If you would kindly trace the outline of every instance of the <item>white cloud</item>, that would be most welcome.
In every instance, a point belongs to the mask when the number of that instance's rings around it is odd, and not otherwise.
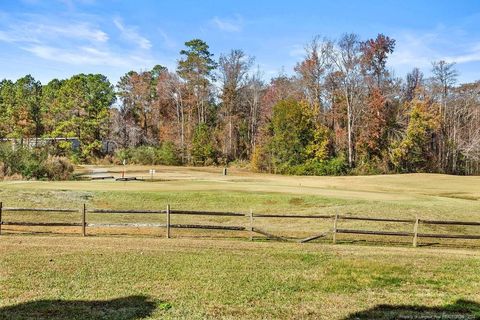
[[[13,40],[11,36],[8,32],[2,31],[0,29],[0,41],[7,42],[14,42],[14,38]]]
[[[72,48],[71,50],[45,45],[34,45],[29,47],[24,47],[23,49],[43,59],[75,65],[104,65],[108,66],[129,68],[136,65],[139,61],[146,62],[153,65],[153,62],[141,57],[133,55],[122,55],[116,54],[108,50],[99,50],[98,48],[90,47],[84,47]]]
[[[136,45],[118,46],[114,41],[118,37],[112,37],[96,25],[99,20],[97,16],[79,15],[69,15],[69,19],[50,19],[46,16],[31,14],[23,14],[18,16],[11,16],[7,15],[5,20],[0,21],[0,42],[5,42],[12,46],[25,51],[40,59],[76,66],[103,66],[127,68],[136,68],[147,65],[155,64],[147,50],[152,47],[150,41],[140,36],[134,28],[125,27],[120,19],[116,19],[116,27],[121,29],[121,35]],[[138,50],[139,46],[142,50]]]
[[[304,46],[297,44],[293,45],[292,45],[290,50],[289,52],[289,56],[297,58],[306,56],[305,55],[305,50]]]
[[[106,33],[99,29],[93,28],[87,24],[81,23],[80,24],[76,24],[65,26],[46,25],[42,25],[38,26],[37,32],[43,34],[58,35],[64,37],[81,39],[95,41],[100,42],[104,42],[108,41],[109,37]]]
[[[0,41],[11,42],[34,42],[38,43],[45,42],[51,42],[59,39],[66,40],[82,40],[92,42],[107,42],[109,39],[109,35],[100,29],[85,22],[81,22],[69,21],[65,23],[56,22],[52,23],[45,21],[43,18],[36,20],[37,16],[32,16],[33,20],[25,22],[19,19],[12,20],[9,24],[9,28],[0,31]]]
[[[151,42],[146,38],[140,35],[137,31],[135,27],[128,27],[124,25],[122,19],[120,18],[115,18],[113,21],[118,30],[120,30],[124,38],[134,43],[140,47],[140,48],[144,49],[149,50],[152,46]]]
[[[162,37],[164,45],[169,48],[176,48],[177,46],[176,42],[171,39],[166,32],[160,29],[158,29],[159,35]]]
[[[468,52],[454,56],[447,56],[441,59],[449,62],[455,62],[459,64],[463,63],[476,62],[480,61],[480,43],[478,43],[474,45],[473,46]]]
[[[431,76],[432,62],[443,60],[450,63],[457,63],[456,68],[459,73],[459,82],[466,82],[478,80],[478,75],[473,71],[477,68],[471,68],[471,63],[480,63],[480,38],[472,34],[469,29],[465,29],[461,26],[448,26],[440,25],[435,28],[428,30],[421,31],[417,30],[405,30],[391,34],[396,41],[396,47],[394,52],[388,60],[388,66],[394,69],[399,76],[404,76],[415,67],[420,68],[427,76]]]
[[[411,68],[416,67],[422,68],[430,66],[432,61],[436,60],[441,56],[434,44],[438,43],[440,34],[434,32],[432,33],[417,34],[410,32],[404,32],[394,37],[396,40],[396,47],[393,53],[389,59],[389,65],[396,67],[407,67]]]
[[[389,59],[389,65],[398,68],[414,67],[425,68],[430,68],[433,61],[444,60],[448,62],[454,62],[458,64],[480,61],[480,42],[477,40],[462,38],[462,30],[457,28],[451,28],[439,27],[432,31],[423,33],[410,31],[400,33],[393,36],[396,40],[396,47],[394,52]]]
[[[216,26],[216,27],[222,31],[229,32],[240,32],[243,28],[243,20],[241,16],[237,15],[236,15],[234,19],[224,18],[220,18],[216,16],[210,21]]]

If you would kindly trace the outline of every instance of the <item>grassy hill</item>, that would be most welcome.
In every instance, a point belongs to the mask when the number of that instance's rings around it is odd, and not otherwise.
[[[339,246],[329,242],[305,244],[255,241],[246,241],[248,234],[178,230],[173,231],[174,239],[164,239],[164,229],[89,229],[89,237],[56,234],[40,235],[30,233],[52,231],[78,233],[78,228],[25,228],[5,226],[0,243],[0,319],[72,319],[139,319],[277,319],[379,319],[412,318],[473,319],[480,316],[480,256],[478,240],[454,243],[456,247],[464,244],[474,248],[432,247],[364,245],[365,237],[341,237]],[[480,177],[463,177],[424,174],[357,177],[299,177],[256,174],[234,169],[225,177],[218,168],[157,167],[154,181],[132,182],[98,181],[42,182],[8,181],[0,182],[0,200],[7,206],[36,206],[80,208],[83,203],[92,208],[125,208],[164,209],[167,203],[176,209],[247,211],[251,209],[257,213],[336,213],[369,216],[439,218],[480,221]],[[265,219],[257,218],[255,224],[276,234],[300,237],[331,229],[331,221]],[[38,214],[26,213],[4,213],[4,220],[41,221],[80,221],[80,216],[56,213]],[[210,223],[232,225],[248,225],[248,219],[241,217],[195,217],[173,216],[173,223]],[[163,222],[164,216],[104,215],[89,214],[88,221]],[[343,222],[345,226],[392,230],[400,226],[386,223]],[[127,176],[148,176],[149,167],[128,167]],[[119,176],[122,168],[114,167],[99,170],[108,175]],[[456,227],[446,230],[453,232],[474,232],[473,227]],[[404,225],[403,229],[411,231],[411,225]],[[344,244],[352,241],[358,242],[354,246]],[[81,168],[85,173],[93,168]]]
[[[0,200],[7,206],[31,206],[80,208],[85,202],[88,208],[117,209],[165,209],[168,203],[174,209],[228,211],[263,213],[337,214],[400,218],[441,219],[480,221],[480,177],[467,177],[430,174],[330,177],[306,177],[259,174],[237,169],[229,170],[229,176],[223,176],[220,168],[157,167],[153,182],[149,180],[148,171],[150,167],[129,166],[126,176],[145,177],[146,181],[127,182],[107,181],[28,182],[22,181],[12,181],[0,182]],[[332,229],[332,221],[324,221],[272,219],[256,219],[255,224],[285,236],[305,236]],[[88,214],[88,222],[165,222],[161,216],[103,215]],[[4,219],[34,221],[80,221],[80,217],[58,214],[42,215],[27,213],[5,213]],[[173,223],[220,223],[234,225],[245,225],[249,221],[241,218],[195,217],[175,216]],[[371,223],[344,221],[340,227],[411,231],[412,226],[387,223]],[[474,227],[461,227],[423,226],[421,232],[447,231],[468,233],[477,232]],[[92,172],[96,174],[120,176],[122,167],[99,168],[95,167],[83,167],[79,171]],[[153,230],[152,234],[158,234],[158,230]]]
[[[0,182],[0,199],[7,205],[15,205],[20,202],[24,205],[77,206],[84,202],[97,207],[111,207],[122,208],[134,205],[145,208],[156,206],[164,207],[168,203],[178,208],[191,209],[200,207],[209,209],[246,211],[252,209],[257,212],[272,212],[276,211],[357,213],[368,214],[378,213],[395,216],[411,216],[417,214],[427,217],[480,218],[480,177],[469,177],[432,174],[419,174],[368,176],[324,177],[306,177],[257,174],[242,170],[231,169],[228,176],[222,176],[221,168],[156,167],[155,181],[148,181],[148,167],[129,166],[126,175],[146,178],[146,182],[84,181],[50,182],[14,181]],[[105,168],[105,175],[120,175],[121,167]],[[79,171],[93,170],[90,166]]]

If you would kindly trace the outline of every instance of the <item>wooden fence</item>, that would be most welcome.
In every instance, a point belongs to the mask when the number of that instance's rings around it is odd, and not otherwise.
[[[411,219],[400,219],[377,217],[366,217],[347,215],[316,215],[294,214],[254,214],[251,209],[249,213],[181,210],[172,210],[169,204],[165,210],[128,210],[106,209],[88,209],[85,204],[79,209],[51,208],[25,208],[4,207],[0,201],[0,236],[2,232],[2,226],[52,227],[79,227],[83,236],[87,236],[87,228],[104,227],[143,227],[164,228],[167,239],[171,237],[171,229],[193,229],[239,231],[249,231],[251,240],[258,234],[271,239],[282,241],[288,241],[292,239],[272,234],[255,226],[255,219],[273,218],[290,219],[314,219],[331,220],[332,229],[321,233],[315,234],[305,238],[297,239],[298,242],[303,243],[326,237],[332,233],[332,242],[337,243],[337,234],[346,234],[403,237],[411,238],[414,248],[418,245],[420,238],[457,239],[480,240],[480,234],[474,235],[470,234],[424,233],[419,232],[420,225],[470,226],[480,226],[480,222],[443,220]],[[1,214],[6,212],[31,212],[80,214],[82,221],[74,222],[31,222],[5,221]],[[171,224],[171,215],[209,216],[224,217],[244,217],[249,218],[248,226],[236,226],[193,224]],[[86,217],[90,214],[128,214],[165,215],[162,223],[89,223]],[[411,232],[399,231],[390,231],[355,229],[345,229],[338,226],[342,220],[353,220],[367,222],[385,222],[411,225]]]

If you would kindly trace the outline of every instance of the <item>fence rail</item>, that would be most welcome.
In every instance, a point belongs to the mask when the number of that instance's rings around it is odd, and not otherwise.
[[[92,210],[87,210],[85,211],[89,213],[102,214],[162,214],[166,213],[166,210],[112,210],[96,209],[90,209]],[[78,212],[78,211],[79,210],[75,211]]]
[[[343,229],[338,229],[337,228],[336,233],[343,234],[352,234],[373,235],[394,236],[400,236],[405,237],[414,236],[414,233],[407,232],[387,231],[383,231],[363,230]],[[418,237],[421,234],[417,234]]]
[[[72,213],[76,213],[80,210],[70,209],[65,209],[57,208],[59,209],[53,208],[20,208],[8,207],[4,207],[3,210],[5,212],[9,211],[12,212],[53,212]]]
[[[82,226],[82,223],[78,223],[52,222],[3,222],[2,220],[2,225],[19,226],[39,226],[60,227],[73,227]]]
[[[333,215],[303,215],[297,214],[299,215],[291,214],[257,214],[253,215],[256,217],[269,218],[298,218],[303,219],[330,219],[334,217]]]
[[[408,223],[415,223],[416,219],[398,219],[390,218],[374,217],[370,217],[350,216],[340,215],[339,214],[338,219],[349,220],[372,221],[381,222],[389,222]]]
[[[244,213],[228,212],[221,212],[205,211],[201,211],[181,210],[172,210],[171,209],[170,214],[185,215],[191,215],[212,216],[231,216],[244,217],[245,215]]]
[[[480,222],[476,222],[458,221],[454,221],[448,220],[444,221],[440,220],[425,220],[421,219],[420,222],[423,224],[445,225],[453,225],[472,226],[480,226]]]
[[[367,217],[348,215],[323,215],[315,214],[309,215],[288,213],[290,214],[254,214],[251,210],[247,213],[235,212],[202,211],[188,210],[172,210],[168,204],[165,210],[140,210],[110,209],[90,209],[84,204],[80,209],[62,208],[40,208],[6,207],[0,201],[0,235],[6,231],[1,228],[5,226],[43,227],[81,227],[82,236],[87,236],[87,228],[110,227],[161,228],[166,230],[166,237],[171,238],[171,229],[193,229],[239,231],[249,231],[251,241],[257,233],[272,240],[287,241],[292,240],[283,236],[276,235],[255,226],[255,218],[267,219],[271,218],[280,219],[316,219],[333,220],[333,228],[298,240],[301,244],[332,235],[332,242],[336,243],[338,234],[346,234],[403,237],[412,237],[412,245],[417,247],[419,239],[424,238],[453,239],[480,240],[480,234],[423,233],[419,232],[420,225],[470,226],[480,226],[480,222],[472,221],[438,220],[418,219],[405,219],[378,217]],[[77,213],[82,219],[78,222],[40,222],[6,221],[2,215],[6,212],[71,213]],[[86,217],[90,214],[133,214],[160,215],[165,216],[165,220],[160,223],[96,223],[88,222]],[[180,224],[171,222],[171,215],[232,217],[244,217],[249,218],[249,223],[245,226],[194,224]],[[339,228],[340,220],[349,220],[371,222],[382,222],[404,224],[413,224],[412,232],[405,231],[373,230]]]

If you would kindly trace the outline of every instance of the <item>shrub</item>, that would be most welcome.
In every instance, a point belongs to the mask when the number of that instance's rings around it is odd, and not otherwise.
[[[117,150],[115,154],[116,162],[121,163],[125,160],[129,163],[135,164],[148,165],[175,165],[182,164],[178,156],[178,152],[174,144],[170,142],[167,142],[158,147],[150,146],[142,146],[134,148],[125,149]]]
[[[74,171],[74,167],[67,158],[63,157],[53,156],[48,156],[48,157],[43,164],[43,169],[47,178],[50,180],[67,180],[71,178]]]
[[[181,162],[178,156],[178,151],[175,146],[174,143],[170,142],[164,142],[157,151],[157,156],[160,163],[160,164],[169,165],[177,165],[181,163]]]
[[[130,162],[132,163],[148,165],[154,165],[158,164],[156,153],[156,148],[151,146],[141,146],[131,151],[131,155]]]
[[[323,161],[319,161],[315,160],[309,161],[303,164],[290,167],[282,167],[278,168],[280,173],[296,175],[314,175],[318,176],[335,175],[344,175],[348,173],[348,164],[345,157],[342,155]]]
[[[41,158],[41,155],[33,154],[27,154],[23,160],[23,164],[19,173],[24,177],[28,179],[41,179],[45,177],[44,159]]]
[[[116,164],[122,164],[123,160],[131,160],[131,150],[134,150],[132,149],[119,149],[115,151],[114,158],[118,160],[114,162],[118,163]]]
[[[209,128],[206,124],[199,124],[195,129],[195,130],[192,142],[192,148],[191,153],[192,157],[192,161],[194,165],[212,165],[216,163],[217,153],[218,153],[212,141],[212,135]]]
[[[388,154],[383,157],[374,157],[369,159],[365,158],[360,159],[356,164],[356,167],[352,171],[353,174],[358,175],[372,175],[385,174],[389,172],[388,163],[385,159],[388,159]]]
[[[6,145],[0,148],[0,160],[3,164],[3,168],[4,176],[20,175],[26,178],[33,178],[41,174],[40,159],[39,155],[36,154],[30,150],[23,148],[18,148],[14,151],[10,146]]]
[[[254,171],[259,172],[267,172],[271,169],[271,165],[269,162],[270,158],[266,151],[264,147],[260,146],[257,146],[254,150],[251,157],[251,166]]]
[[[66,158],[48,156],[47,152],[43,150],[35,150],[24,148],[18,148],[14,150],[9,146],[2,146],[0,149],[0,178],[7,179],[18,178],[31,179],[44,179],[63,180],[71,178],[74,168]]]
[[[115,164],[120,164],[120,163],[117,158],[113,155],[109,155],[111,154],[105,156],[102,158],[97,158],[92,160],[94,161],[91,161],[91,164],[102,166],[105,166]]]
[[[349,170],[349,167],[348,162],[345,156],[341,155],[328,160],[326,165],[325,168],[327,175],[343,175],[348,174]]]

